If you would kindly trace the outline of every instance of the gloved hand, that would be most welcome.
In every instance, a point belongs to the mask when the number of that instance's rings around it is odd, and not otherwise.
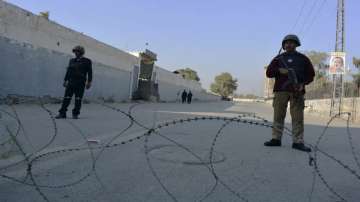
[[[64,81],[63,86],[66,88],[68,85],[68,81]]]
[[[279,68],[280,75],[281,74],[287,75],[289,71],[287,70],[289,69],[283,68]]]
[[[299,92],[303,91],[305,87],[304,88],[304,84],[296,84],[298,85],[294,85],[294,87],[295,91]]]

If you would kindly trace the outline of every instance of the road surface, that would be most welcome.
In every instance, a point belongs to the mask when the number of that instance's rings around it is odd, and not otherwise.
[[[284,134],[282,148],[268,148],[263,146],[263,142],[271,138],[271,131],[272,107],[264,103],[196,102],[192,104],[166,103],[158,103],[94,104],[85,104],[79,120],[66,119],[53,121],[47,111],[56,114],[59,105],[44,105],[45,109],[35,104],[26,104],[10,106],[0,105],[2,112],[1,124],[3,134],[10,131],[17,141],[8,157],[0,159],[0,202],[29,201],[155,201],[272,201],[276,202],[303,201],[360,201],[360,167],[357,163],[360,156],[360,127],[351,124],[347,131],[346,121],[336,119],[321,137],[328,119],[306,115],[305,138],[306,142],[314,146],[318,143],[318,152],[309,154],[293,150],[291,146],[291,137]],[[291,127],[288,113],[287,127]],[[20,123],[20,132],[16,135]],[[266,122],[258,117],[271,121]],[[2,141],[6,141],[3,135]]]

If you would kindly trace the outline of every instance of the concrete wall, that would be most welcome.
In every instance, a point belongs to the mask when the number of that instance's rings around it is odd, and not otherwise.
[[[139,58],[101,42],[95,39],[75,31],[39,16],[33,14],[27,11],[0,0],[0,36],[31,44],[35,47],[40,47],[66,54],[71,54],[72,48],[76,45],[81,45],[85,47],[87,56],[95,61],[96,61],[105,65],[125,70],[130,71],[135,64],[139,64]]]
[[[36,15],[20,8],[0,0],[0,96],[5,96],[9,94],[15,94],[33,96],[39,96],[48,95],[58,97],[63,96],[64,91],[62,84],[68,62],[72,55],[71,51],[74,46],[81,45],[85,47],[86,51],[85,56],[89,58],[93,61],[93,67],[94,75],[93,86],[90,90],[86,92],[85,96],[92,98],[102,97],[107,98],[112,97],[116,100],[127,100],[132,93],[130,89],[133,67],[140,64],[140,58],[133,55],[98,41],[97,40]],[[194,95],[194,99],[211,100],[217,99],[217,97],[204,93],[199,83],[186,80],[164,69],[158,67],[155,68],[157,72],[156,79],[158,79],[160,98],[165,101],[175,101],[179,90],[186,89],[191,89]]]
[[[59,97],[63,96],[64,90],[62,86],[67,64],[71,56],[66,54],[39,47],[36,48],[29,44],[18,42],[4,37],[0,37],[0,59],[1,63],[0,86],[0,94],[4,96],[10,94],[14,94],[30,96],[40,96],[49,95],[53,97]],[[94,75],[93,88],[86,92],[86,96],[92,98],[104,97],[107,98],[112,97],[117,100],[126,100],[129,96],[129,87],[131,72],[124,70],[111,67],[94,61],[93,66]]]
[[[325,116],[329,116],[330,114],[331,103],[331,99],[315,99],[313,100],[306,100],[305,105],[306,106],[305,111],[311,113],[315,113],[319,115]],[[353,119],[353,120],[360,121],[360,98],[343,98],[342,103],[342,111],[344,112],[348,112],[352,113]]]
[[[53,22],[7,3],[0,1],[0,60],[1,64],[0,85],[0,94],[4,96],[8,94],[16,94],[34,96],[48,95],[58,97],[63,96],[64,91],[62,84],[68,62],[72,55],[71,51],[74,46],[79,44],[85,47],[86,51],[86,57],[92,58],[94,75],[93,88],[86,92],[86,96],[92,98],[104,97],[107,98],[112,97],[117,100],[125,100],[129,98],[130,92],[131,71],[134,65],[139,63],[139,58],[105,44],[94,39]]]
[[[310,100],[305,100],[305,112],[307,113],[311,113],[319,116],[330,117],[331,100],[332,99],[314,99]],[[358,122],[360,122],[360,98],[344,98],[342,101],[342,111],[345,112],[350,112],[352,115],[352,120]],[[272,105],[272,99],[270,99],[265,102]]]
[[[240,98],[233,98],[233,101],[238,102],[265,102],[265,100],[263,99],[257,98],[259,99],[254,99]]]

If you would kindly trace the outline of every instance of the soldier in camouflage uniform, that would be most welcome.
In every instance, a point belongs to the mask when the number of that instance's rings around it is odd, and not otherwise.
[[[311,152],[310,148],[304,145],[304,103],[305,85],[306,85],[312,82],[315,74],[313,66],[310,60],[304,55],[296,51],[296,47],[301,45],[299,38],[295,35],[287,35],[282,42],[282,47],[285,51],[284,53],[280,54],[273,59],[267,69],[266,74],[268,78],[275,78],[273,107],[274,109],[274,127],[272,131],[272,139],[264,143],[265,146],[281,146],[281,141],[287,109],[288,102],[290,102],[290,113],[292,120],[292,129],[293,141],[292,148],[302,151]]]

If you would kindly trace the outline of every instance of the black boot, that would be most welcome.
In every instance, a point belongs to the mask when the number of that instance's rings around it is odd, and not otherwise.
[[[264,143],[264,146],[271,146],[269,147],[276,146],[281,146],[281,140],[275,139],[271,139],[271,140]]]
[[[73,119],[78,119],[78,115],[74,114],[72,116]]]
[[[293,143],[292,146],[292,148],[298,150],[306,152],[311,152],[311,148],[310,148],[306,146],[302,143]]]
[[[57,119],[66,119],[66,114],[60,113],[54,118]]]

